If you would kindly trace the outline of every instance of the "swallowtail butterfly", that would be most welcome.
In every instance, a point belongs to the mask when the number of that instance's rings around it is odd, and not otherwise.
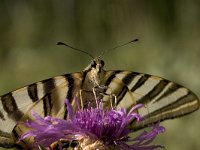
[[[129,109],[136,104],[144,104],[143,107],[138,109],[139,114],[145,119],[138,124],[130,125],[133,130],[137,130],[145,127],[153,123],[182,116],[193,112],[199,108],[199,101],[196,95],[186,88],[173,82],[153,75],[121,70],[104,70],[104,61],[99,57],[93,59],[91,63],[81,72],[72,73],[58,76],[37,82],[16,90],[3,95],[0,98],[0,148],[11,148],[15,149],[19,146],[15,145],[16,140],[24,133],[22,128],[18,126],[18,122],[29,119],[30,111],[34,111],[43,117],[48,115],[60,118],[66,118],[67,112],[65,111],[64,102],[67,97],[73,106],[75,102],[75,96],[83,100],[85,106],[89,101],[90,103],[96,98],[103,99],[105,106],[109,106],[110,94],[114,95],[115,97],[117,107],[124,107]]]

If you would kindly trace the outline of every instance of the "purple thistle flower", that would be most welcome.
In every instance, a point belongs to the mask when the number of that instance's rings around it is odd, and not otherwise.
[[[99,149],[105,150],[109,149],[134,150],[153,150],[157,148],[163,148],[159,145],[149,145],[155,138],[158,134],[164,132],[165,128],[159,125],[159,123],[155,124],[150,132],[144,131],[138,136],[135,138],[131,138],[128,136],[132,131],[128,129],[128,125],[134,118],[138,122],[142,119],[139,114],[135,113],[138,108],[143,106],[139,104],[135,106],[127,113],[125,108],[121,108],[119,111],[114,108],[103,109],[103,105],[101,101],[96,109],[92,107],[81,109],[77,103],[78,109],[75,113],[71,104],[70,104],[67,99],[65,103],[67,108],[68,114],[68,119],[64,120],[62,119],[54,118],[50,116],[43,118],[36,113],[32,112],[32,114],[36,121],[27,121],[24,125],[33,129],[20,136],[19,142],[20,141],[28,137],[33,137],[34,141],[32,147],[38,148],[39,145],[46,148],[52,149],[52,145],[57,142],[59,146],[57,147],[62,150],[62,140],[73,141],[78,141],[79,143],[78,148],[86,150],[87,149]],[[127,142],[131,142],[134,144],[127,144]]]

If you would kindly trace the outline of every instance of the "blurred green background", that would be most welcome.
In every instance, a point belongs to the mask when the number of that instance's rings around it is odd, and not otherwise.
[[[163,77],[183,85],[190,89],[200,97],[200,78],[199,80],[200,71],[199,67],[200,63],[200,1],[196,0],[156,0],[152,1],[144,0],[79,0],[36,0],[32,1],[24,0],[13,1],[9,0],[0,0],[0,95],[30,83],[51,77],[57,75],[83,70],[91,60],[88,56],[65,47],[55,45],[59,41],[63,41],[73,46],[84,50],[97,56],[104,50],[128,41],[134,38],[141,39],[138,43],[131,44],[105,54],[104,57],[107,69],[118,69],[129,70],[151,74]],[[200,124],[200,111],[182,118],[162,123],[167,129],[166,133],[159,136],[155,143],[159,143],[166,146],[167,150],[200,150],[200,132],[199,128]]]

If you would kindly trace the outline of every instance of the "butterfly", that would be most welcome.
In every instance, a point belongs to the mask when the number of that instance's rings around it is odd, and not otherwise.
[[[104,70],[104,62],[100,57],[96,57],[91,62],[83,71],[74,73],[57,76],[55,77],[37,82],[3,95],[0,98],[0,147],[7,148],[21,148],[15,144],[17,139],[24,133],[23,128],[19,127],[18,123],[26,120],[30,118],[30,112],[33,111],[44,117],[48,115],[59,118],[66,118],[67,113],[64,104],[66,97],[73,106],[76,98],[81,99],[83,107],[89,103],[93,106],[94,99],[102,99],[105,107],[109,107],[110,96],[114,100],[117,107],[123,107],[128,110],[137,104],[143,104],[143,107],[138,109],[138,113],[142,116],[143,120],[137,124],[130,124],[130,128],[137,130],[145,127],[151,124],[165,120],[179,117],[196,111],[199,107],[200,103],[196,95],[188,89],[171,81],[152,75],[122,70]]]

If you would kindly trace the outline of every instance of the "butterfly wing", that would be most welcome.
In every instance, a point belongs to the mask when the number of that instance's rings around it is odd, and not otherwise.
[[[0,105],[0,147],[12,147],[14,141],[13,135],[17,138],[22,134],[17,130],[13,130],[18,122],[20,121],[29,119],[29,115],[31,111],[33,111],[44,117],[45,116],[50,115],[56,117],[64,117],[65,113],[65,109],[64,104],[65,99],[68,98],[71,103],[74,96],[80,89],[81,84],[82,80],[82,73],[74,73],[70,74],[59,76],[38,82],[24,87],[14,91],[6,94],[0,97],[1,104]]]
[[[116,102],[118,107],[124,107],[128,110],[133,106],[137,104],[144,104],[144,106],[138,110],[139,114],[143,117],[144,120],[138,124],[133,124],[132,129],[136,130],[144,127],[156,122],[181,116],[193,112],[199,108],[199,100],[192,92],[184,87],[162,78],[150,75],[126,71],[105,71],[104,75],[101,79],[101,85],[107,87],[105,93],[111,94],[115,96],[117,100]],[[78,94],[84,85],[92,89],[91,84],[85,80],[86,76],[82,73],[74,73],[56,77],[38,82],[1,96],[0,115],[0,147],[12,147],[15,141],[13,137],[17,138],[22,134],[21,129],[15,127],[18,122],[28,119],[30,111],[34,111],[43,117],[49,115],[56,117],[62,118],[66,115],[64,105],[64,101],[67,97],[72,102],[73,98]],[[105,105],[109,105],[110,96],[104,95],[103,100],[106,102]],[[90,99],[94,99],[93,95]],[[87,95],[91,95],[91,93]]]
[[[143,104],[143,107],[138,110],[139,114],[143,117],[144,120],[136,125],[134,123],[132,129],[138,129],[143,128],[153,123],[182,116],[190,113],[198,109],[200,104],[198,99],[196,95],[186,88],[180,85],[165,79],[155,76],[135,72],[125,71],[109,71],[105,74],[112,74],[107,80],[106,85],[112,88],[113,82],[120,81],[124,83],[124,88],[118,92],[117,97],[117,103],[129,108],[135,104]]]

